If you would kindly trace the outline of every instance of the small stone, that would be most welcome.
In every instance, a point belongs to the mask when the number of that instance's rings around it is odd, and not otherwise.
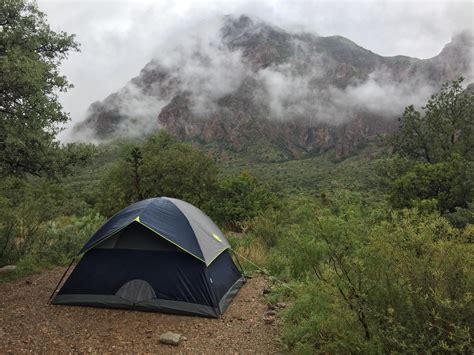
[[[179,344],[181,340],[181,335],[176,333],[170,332],[168,330],[168,332],[161,334],[159,339],[160,343],[176,346],[179,345]]]
[[[274,310],[269,310],[265,312],[264,315],[265,316],[274,316],[276,315],[276,311]]]
[[[285,308],[287,307],[287,303],[283,302],[277,302],[276,307],[281,308]]]
[[[16,265],[7,265],[1,268],[0,269],[0,273],[4,273],[14,271],[18,268],[17,267]]]
[[[189,339],[187,337],[181,336],[181,340],[183,341],[187,341]]]
[[[266,317],[264,316],[263,320],[265,324],[270,324],[274,323],[275,319],[273,316],[266,316]]]

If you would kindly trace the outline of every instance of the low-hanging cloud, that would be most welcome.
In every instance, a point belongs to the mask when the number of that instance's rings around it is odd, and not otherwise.
[[[222,42],[220,31],[222,24],[221,18],[216,18],[204,23],[197,23],[194,28],[189,30],[188,34],[179,38],[179,45],[155,56],[156,63],[161,66],[175,77],[179,84],[179,91],[190,91],[192,100],[192,110],[199,116],[203,117],[210,114],[216,110],[216,102],[219,98],[234,92],[240,85],[248,70],[242,59],[241,51],[230,51]]]
[[[178,80],[177,90],[189,90],[192,94],[192,109],[196,115],[204,117],[216,109],[215,103],[219,98],[235,91],[250,72],[239,51],[230,51],[219,42],[217,27],[224,14],[249,14],[291,32],[304,32],[345,36],[360,45],[383,55],[399,54],[427,58],[435,56],[455,31],[473,27],[473,3],[447,2],[429,3],[424,1],[407,3],[366,1],[362,2],[316,2],[279,0],[255,2],[249,0],[208,2],[182,1],[178,2],[166,1],[158,3],[149,1],[130,2],[122,1],[69,1],[39,0],[39,5],[47,14],[53,29],[76,33],[83,51],[74,55],[61,67],[76,88],[60,96],[66,110],[72,113],[72,125],[84,119],[88,105],[129,84],[125,84],[152,58],[160,65],[171,70]],[[263,84],[259,97],[267,102],[273,119],[284,120],[292,116],[304,115],[310,121],[343,121],[350,112],[346,112],[349,103],[354,103],[376,112],[382,108],[390,113],[397,112],[406,104],[422,102],[430,89],[429,85],[416,85],[416,96],[412,84],[397,84],[383,79],[385,73],[374,73],[364,82],[351,85],[344,89],[333,87],[324,92],[314,86],[312,80],[321,74],[316,69],[308,76],[302,75],[283,65],[264,69],[255,74]],[[127,131],[134,120],[143,122],[143,131],[156,126],[156,114],[169,102],[169,98],[158,98],[154,95],[144,94],[141,88],[129,88],[130,103],[121,109],[123,113],[133,113],[134,118],[128,123],[123,122],[120,130]],[[71,139],[68,129],[61,139]]]

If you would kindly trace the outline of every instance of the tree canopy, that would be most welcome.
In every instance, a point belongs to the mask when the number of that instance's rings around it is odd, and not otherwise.
[[[73,86],[59,72],[59,66],[71,51],[78,50],[78,44],[74,39],[74,35],[52,31],[46,20],[45,14],[40,11],[35,2],[24,0],[4,0],[0,9],[0,171],[0,175],[14,175],[21,176],[25,174],[42,175],[51,174],[59,145],[55,138],[60,129],[60,124],[67,122],[69,117],[58,100],[58,92],[65,91]]]
[[[447,159],[453,154],[458,154],[469,160],[473,160],[474,146],[474,92],[462,88],[463,78],[444,85],[439,92],[432,95],[423,109],[423,113],[416,110],[413,105],[406,107],[400,121],[399,131],[392,138],[392,142],[395,152],[404,157],[430,163],[436,163]]]
[[[384,161],[383,173],[387,179],[387,183],[391,201],[394,207],[401,208],[417,206],[434,206],[427,201],[433,202],[441,213],[448,215],[455,213],[459,215],[455,218],[457,224],[462,226],[474,219],[474,214],[470,210],[474,193],[473,173],[474,169],[473,155],[474,149],[474,93],[462,87],[462,78],[443,85],[439,92],[432,95],[421,113],[412,106],[408,106],[400,119],[399,131],[391,137],[390,142],[393,148],[393,157]],[[463,215],[462,220],[457,217]]]

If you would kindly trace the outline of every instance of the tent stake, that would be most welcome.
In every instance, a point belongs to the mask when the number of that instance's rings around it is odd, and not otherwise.
[[[73,257],[73,258],[70,263],[68,267],[64,273],[63,274],[61,278],[50,296],[47,304],[49,305],[57,290],[64,278],[67,273],[71,267],[74,262],[76,258],[77,257]]]

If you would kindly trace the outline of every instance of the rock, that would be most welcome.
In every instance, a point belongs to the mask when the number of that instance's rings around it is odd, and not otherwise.
[[[271,316],[265,316],[264,315],[263,320],[265,324],[270,324],[274,323],[275,319],[275,317]]]
[[[176,346],[179,345],[179,344],[181,340],[181,335],[176,333],[170,332],[168,330],[168,332],[161,334],[159,339],[160,343]]]
[[[0,273],[2,273],[14,271],[18,268],[17,267],[16,265],[7,265],[1,268],[0,269]]]
[[[274,310],[269,310],[265,312],[264,315],[265,316],[274,316],[276,315],[276,311]]]
[[[283,302],[277,302],[276,305],[276,307],[281,308],[285,308],[287,307],[287,303]]]

